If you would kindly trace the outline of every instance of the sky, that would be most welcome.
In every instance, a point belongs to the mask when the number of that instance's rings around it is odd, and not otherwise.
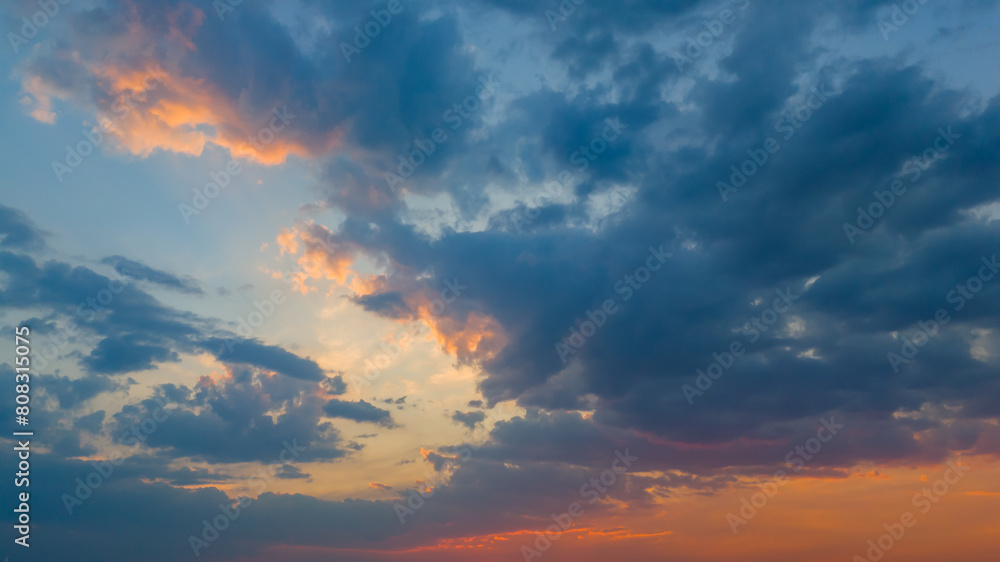
[[[0,432],[2,556],[10,560],[147,561],[646,561],[979,562],[996,558],[1000,537],[1000,87],[997,5],[989,1],[565,0],[384,0],[351,2],[224,0],[2,0],[0,61],[0,253],[0,403],[8,431]]]

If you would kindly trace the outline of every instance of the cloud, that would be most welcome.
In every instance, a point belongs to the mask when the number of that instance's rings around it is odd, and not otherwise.
[[[264,6],[243,6],[226,22],[194,5],[174,1],[152,4],[118,0],[86,12],[86,17],[68,18],[62,40],[52,49],[38,52],[18,70],[34,116],[49,122],[59,118],[58,99],[95,111],[98,120],[112,123],[109,134],[118,149],[144,158],[158,149],[199,156],[211,144],[226,150],[233,156],[268,165],[281,164],[290,156],[317,157],[342,148],[347,143],[385,158],[411,142],[415,134],[443,124],[441,115],[451,104],[466,97],[477,83],[468,77],[473,58],[462,47],[461,35],[454,14],[423,21],[410,9],[395,17],[396,21],[365,54],[366,64],[351,64],[339,56],[309,57]],[[339,53],[339,36],[352,32],[354,12],[347,18],[342,9],[317,4],[302,8],[315,12],[313,18],[337,23],[337,29],[322,35],[319,53]],[[463,138],[471,127],[454,135]],[[275,123],[275,115],[289,116]],[[274,135],[261,133],[270,127]]]
[[[324,402],[314,382],[273,375],[249,368],[232,368],[223,379],[215,380],[205,377],[189,392],[178,393],[169,387],[158,387],[158,394],[137,404],[126,405],[113,417],[114,427],[110,434],[126,445],[135,440],[129,433],[148,419],[157,420],[156,430],[145,432],[143,445],[173,457],[189,457],[216,464],[242,462],[272,463],[288,442],[305,448],[297,460],[301,462],[327,462],[346,456],[339,433],[327,422],[321,421]],[[182,401],[173,403],[166,401],[171,394],[183,397]]]
[[[481,411],[463,412],[456,411],[452,414],[451,419],[466,427],[470,430],[474,430],[476,425],[485,419],[485,413]]]
[[[23,212],[0,204],[0,248],[11,250],[16,250],[32,252],[39,251],[45,247],[45,238],[47,234],[39,229]]]
[[[957,310],[951,295],[1000,247],[996,185],[1000,164],[1000,96],[957,85],[933,60],[884,56],[862,41],[846,56],[828,42],[878,37],[874,16],[886,3],[866,0],[769,8],[755,4],[687,71],[678,71],[670,52],[715,16],[716,4],[643,0],[582,4],[553,30],[536,2],[493,0],[404,10],[352,64],[342,59],[339,43],[378,6],[306,2],[282,12],[246,2],[223,21],[191,4],[110,2],[78,11],[15,68],[33,117],[58,124],[69,106],[115,123],[110,146],[141,158],[162,150],[193,156],[217,149],[266,166],[306,157],[315,173],[314,200],[272,233],[298,291],[315,294],[323,283],[347,290],[347,305],[398,323],[423,322],[441,349],[479,374],[477,408],[514,400],[526,413],[493,424],[484,444],[424,444],[425,469],[449,474],[414,482],[417,488],[436,483],[433,499],[401,527],[391,501],[329,500],[296,494],[262,493],[212,550],[221,557],[252,558],[293,543],[321,558],[374,547],[403,551],[446,538],[519,531],[565,506],[623,448],[641,457],[642,475],[628,475],[614,496],[632,508],[649,507],[676,489],[705,495],[784,466],[785,455],[831,416],[845,423],[844,438],[831,442],[802,475],[840,478],[857,464],[901,465],[937,462],[955,451],[997,455],[1000,382],[996,382],[1000,283],[985,284]],[[37,351],[80,363],[81,375],[40,374],[37,420],[54,452],[38,454],[40,479],[70,483],[93,467],[66,457],[99,454],[79,433],[106,431],[116,445],[142,421],[167,416],[73,522],[64,517],[58,489],[45,487],[34,506],[46,527],[67,540],[40,545],[43,558],[108,559],[107,552],[148,552],[150,559],[173,560],[191,554],[182,539],[232,498],[210,485],[231,480],[229,464],[272,462],[287,440],[305,446],[304,463],[328,463],[374,450],[342,438],[329,417],[396,428],[390,412],[371,403],[333,398],[347,391],[342,376],[325,362],[232,333],[231,325],[162,303],[145,290],[153,286],[207,298],[198,282],[119,255],[102,261],[141,282],[128,284],[64,259],[41,259],[47,237],[20,211],[0,206],[0,305],[37,316],[38,332],[60,340]],[[199,355],[224,367],[196,384],[153,384],[153,395],[133,395],[119,411],[85,409],[103,394],[140,388],[121,379]],[[897,374],[885,357],[941,308],[952,316]],[[384,180],[435,127],[447,127],[449,137],[395,190]],[[492,72],[503,90],[451,129],[445,115]],[[899,180],[907,186],[855,242],[843,230]],[[681,388],[714,366],[720,373],[692,404]],[[448,410],[451,420],[471,430],[485,425],[485,412]],[[589,152],[611,118],[627,125],[619,138]],[[797,295],[787,311],[766,321],[778,290]],[[942,128],[958,140],[925,162]],[[304,467],[285,465],[276,476],[291,481],[311,478]],[[274,141],[254,148],[246,139],[274,123]],[[986,4],[966,1],[952,11],[971,21]],[[674,255],[652,272],[650,250]],[[583,340],[563,362],[555,345]],[[613,512],[621,503],[598,502],[594,513]],[[722,201],[719,182],[741,184]],[[808,105],[815,87],[824,92],[821,106]],[[395,502],[409,493],[393,480]],[[1,495],[0,508],[10,514],[10,495]]]
[[[179,361],[182,353],[210,352],[223,362],[253,365],[305,380],[322,381],[328,379],[325,372],[314,360],[299,357],[279,347],[240,337],[216,328],[213,321],[165,306],[124,278],[111,279],[84,267],[75,267],[52,259],[39,268],[31,256],[0,251],[0,271],[12,278],[8,286],[0,289],[0,302],[16,307],[41,306],[74,323],[59,331],[57,339],[69,342],[81,330],[100,336],[99,343],[80,359],[82,367],[95,374],[122,374],[155,368],[159,363]],[[45,357],[52,359],[61,348],[50,344],[38,350]]]
[[[180,360],[179,354],[171,350],[168,340],[161,338],[152,338],[140,334],[132,333],[117,337],[109,337],[101,340],[98,344],[82,362],[87,369],[94,373],[117,374],[126,373],[156,368],[156,364],[166,362],[176,362]]]
[[[82,506],[76,506],[72,515],[68,514],[61,495],[65,492],[73,493],[75,479],[93,472],[95,468],[87,462],[63,459],[49,454],[35,453],[37,474],[46,481],[60,484],[32,496],[38,511],[37,523],[72,538],[73,542],[57,541],[32,541],[32,549],[38,549],[37,556],[46,559],[69,557],[86,562],[123,559],[116,553],[141,551],[145,560],[165,562],[191,556],[193,552],[185,537],[200,534],[206,514],[219,513],[219,504],[232,505],[233,500],[214,486],[185,490],[162,482],[143,482],[131,463],[120,466]],[[340,547],[365,547],[403,533],[389,503],[358,500],[330,502],[306,496],[265,493],[260,495],[227,532],[227,539],[213,544],[211,554],[229,556],[241,552],[245,540],[275,546],[286,539]],[[115,520],[115,531],[99,533],[99,526]],[[9,511],[17,507],[7,498],[0,500],[0,507]],[[192,476],[190,472],[176,471],[177,483]],[[276,520],[287,521],[278,529],[272,529]],[[5,451],[2,455],[5,463],[14,458]],[[154,474],[153,465],[146,465],[147,474]],[[318,527],[315,521],[326,521]]]
[[[59,407],[65,409],[71,409],[103,393],[126,389],[126,385],[117,382],[109,376],[103,375],[88,374],[81,377],[71,379],[65,376],[40,374],[36,376],[36,382],[46,395],[54,397],[58,402]]]
[[[31,114],[49,123],[58,117],[51,108],[53,99],[67,100],[95,111],[98,121],[117,149],[145,158],[158,149],[198,156],[211,144],[228,150],[233,157],[268,165],[280,164],[290,156],[320,153],[336,145],[340,134],[335,128],[309,132],[310,113],[316,113],[306,98],[289,107],[282,91],[299,87],[313,71],[295,51],[288,37],[275,29],[259,28],[256,37],[256,53],[244,52],[245,63],[257,69],[236,65],[252,73],[263,70],[262,64],[283,56],[286,67],[305,72],[266,92],[259,87],[252,98],[242,97],[227,87],[235,76],[233,66],[221,67],[223,59],[232,60],[245,28],[228,26],[192,4],[169,2],[153,5],[122,0],[88,11],[85,17],[69,19],[63,44],[75,44],[72,52],[58,48],[39,53],[22,67],[22,88],[36,103]],[[247,7],[242,17],[248,24],[256,16]]]
[[[235,364],[247,364],[275,371],[294,378],[312,381],[322,381],[327,379],[327,375],[315,362],[308,358],[302,358],[279,347],[264,344],[260,341],[236,337],[224,339],[215,337],[205,339],[198,344],[201,348],[216,355],[217,359],[223,362]]]
[[[155,269],[136,261],[120,256],[110,256],[101,260],[102,264],[112,265],[119,274],[165,287],[174,289],[184,293],[200,295],[204,293],[195,280],[188,278],[181,278],[170,273]]]
[[[100,433],[105,416],[105,410],[98,410],[96,411],[76,419],[74,423],[74,428],[84,429],[93,433]]]
[[[363,400],[356,402],[345,401],[337,399],[332,399],[323,406],[323,412],[329,417],[349,419],[358,422],[367,422],[374,423],[388,427],[392,427],[393,423],[391,415],[388,411],[380,409],[369,403]]]
[[[1000,117],[1000,100],[954,88],[925,67],[882,56],[830,58],[811,48],[821,22],[837,21],[842,36],[858,33],[873,4],[855,1],[824,11],[807,4],[773,12],[751,7],[746,22],[733,27],[715,61],[720,75],[695,71],[667,102],[663,96],[683,84],[668,53],[638,37],[630,45],[602,35],[597,23],[615,29],[634,16],[595,6],[579,7],[562,38],[546,35],[544,41],[578,41],[559,53],[569,65],[568,79],[512,94],[481,136],[448,145],[463,161],[442,158],[442,168],[425,167],[408,182],[411,193],[440,195],[456,207],[454,221],[435,220],[369,195],[378,182],[377,171],[334,161],[327,169],[325,205],[347,215],[335,228],[308,226],[330,245],[317,248],[337,260],[345,253],[370,258],[377,271],[353,286],[347,274],[338,281],[354,289],[358,305],[390,319],[419,319],[431,326],[444,351],[485,371],[479,386],[489,404],[512,399],[529,408],[594,412],[587,423],[624,436],[645,432],[679,444],[723,446],[725,454],[693,461],[692,470],[709,470],[717,462],[756,464],[774,449],[737,447],[738,440],[802,434],[824,414],[864,415],[867,421],[957,400],[971,419],[948,430],[943,419],[923,420],[933,442],[900,438],[915,428],[904,418],[867,422],[878,432],[834,462],[938,457],[987,430],[992,409],[960,390],[975,384],[981,396],[996,396],[998,386],[984,380],[993,360],[973,357],[966,342],[970,330],[990,330],[997,317],[996,288],[984,288],[960,322],[947,325],[907,368],[913,378],[893,378],[885,354],[900,345],[899,336],[947,304],[944,296],[998,247],[998,226],[973,212],[997,201],[991,178],[997,171],[994,125]],[[961,139],[933,162],[858,245],[846,240],[842,226],[897,179],[915,176],[913,159],[923,155],[945,126]],[[746,351],[692,408],[682,390],[738,339]],[[769,137],[780,141],[780,149],[725,202],[717,189]],[[565,364],[555,350],[609,299],[619,307]],[[600,123],[616,117],[629,128],[599,156],[576,167],[570,156],[600,134]],[[779,290],[800,296],[776,325],[755,335],[743,328],[764,312]],[[702,22],[690,5],[646,9],[644,16],[686,31]],[[454,278],[471,289],[437,314],[427,314],[437,291]],[[633,283],[651,248],[674,255],[639,288]],[[624,186],[636,190],[618,208],[597,212],[594,201]],[[609,96],[582,80],[613,61]],[[565,169],[570,176],[550,199],[526,205]],[[806,107],[815,87],[826,93],[818,109]],[[502,3],[502,9],[523,16],[518,3]],[[501,208],[492,202],[501,193],[514,202]],[[535,210],[526,229],[514,219]]]
[[[309,479],[310,475],[302,471],[299,467],[289,464],[283,464],[276,472],[275,477],[283,479]]]

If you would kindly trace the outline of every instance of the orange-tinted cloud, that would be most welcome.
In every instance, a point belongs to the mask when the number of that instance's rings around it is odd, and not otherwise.
[[[334,243],[327,230],[310,222],[301,228],[294,227],[283,229],[275,240],[281,254],[298,255],[301,247],[303,254],[296,259],[299,270],[288,274],[292,279],[293,289],[305,295],[316,288],[306,284],[307,279],[323,279],[336,281],[338,285],[345,285],[352,278],[351,287],[361,289],[366,286],[364,282],[353,281],[358,278],[352,267],[359,249],[351,245]]]
[[[391,278],[381,273],[363,275],[358,272],[355,264],[366,252],[357,244],[346,242],[325,227],[311,221],[280,231],[275,240],[280,253],[297,256],[298,271],[276,274],[291,277],[294,290],[305,294],[316,289],[307,284],[307,280],[331,280],[347,288],[358,298],[386,291],[396,292],[401,296],[410,314],[397,317],[400,324],[418,320],[430,329],[431,336],[445,352],[464,360],[485,360],[493,357],[506,345],[507,339],[500,323],[490,316],[475,310],[465,310],[450,303],[461,297],[434,290],[406,275],[395,275]],[[391,262],[391,267],[404,271],[405,267]]]
[[[54,99],[66,100],[96,111],[97,123],[112,140],[115,148],[145,158],[158,149],[199,157],[210,143],[228,150],[232,157],[267,165],[283,164],[290,155],[309,156],[325,153],[340,143],[340,133],[334,129],[323,138],[302,139],[295,127],[299,115],[276,98],[273,107],[250,108],[205,79],[187,75],[178,53],[196,51],[193,35],[204,24],[205,14],[199,7],[181,3],[167,17],[167,31],[150,29],[141,22],[134,6],[125,33],[106,39],[99,60],[88,60],[85,54],[66,55],[86,73],[89,86],[98,91],[93,100],[81,99],[81,92],[60,88],[39,74],[30,71],[22,77],[23,100],[33,118],[51,124],[58,116],[52,105]],[[161,57],[161,42],[171,46],[172,59]]]
[[[431,329],[432,335],[444,351],[461,358],[473,358],[488,359],[493,357],[502,349],[506,342],[506,338],[500,324],[493,317],[473,311],[457,319],[451,316],[437,315],[432,312],[436,299],[430,299],[417,305],[419,311],[418,318]]]

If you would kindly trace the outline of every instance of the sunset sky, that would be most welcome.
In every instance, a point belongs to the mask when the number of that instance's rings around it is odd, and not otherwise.
[[[982,562],[1000,558],[1000,11],[990,0],[801,0],[485,0],[265,1],[249,0],[1,0],[0,82],[0,378],[3,548],[10,561],[373,561]],[[30,487],[15,486],[15,329],[30,328]],[[30,491],[30,548],[15,543],[18,492]]]

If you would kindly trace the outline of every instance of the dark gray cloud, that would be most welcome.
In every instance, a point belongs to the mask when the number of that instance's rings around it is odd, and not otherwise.
[[[328,417],[349,419],[354,421],[376,423],[384,426],[391,427],[393,423],[390,413],[375,406],[363,400],[355,402],[332,399],[323,406],[324,412]]]
[[[485,413],[481,411],[462,412],[456,411],[452,414],[451,419],[473,431],[477,424],[481,423],[485,418]]]
[[[113,266],[118,273],[124,276],[147,282],[186,293],[199,295],[204,293],[196,281],[190,278],[183,278],[170,273],[152,268],[140,262],[120,256],[112,256],[102,259],[101,263]]]
[[[232,370],[231,376],[216,382],[205,382],[179,393],[174,387],[157,387],[157,396],[124,407],[112,416],[114,423],[110,433],[116,440],[126,445],[133,445],[138,438],[144,446],[172,457],[188,457],[212,463],[257,462],[267,463],[275,460],[286,445],[293,442],[305,449],[298,458],[299,462],[331,461],[345,456],[339,433],[327,422],[322,421],[324,401],[318,394],[317,383],[268,374],[252,368],[237,367]],[[168,396],[180,394],[182,401],[170,403]],[[155,421],[155,430],[149,432],[150,420]],[[136,435],[136,427],[142,435]]]
[[[412,226],[402,210],[376,206],[357,212],[352,186],[378,185],[377,175],[359,182],[360,171],[331,166],[329,202],[349,214],[330,241],[387,261],[391,274],[384,291],[365,297],[367,302],[399,302],[455,277],[476,288],[442,313],[460,325],[474,311],[497,320],[507,341],[500,352],[459,357],[485,368],[481,389],[490,403],[512,398],[531,408],[596,410],[592,422],[626,431],[648,431],[680,442],[720,442],[779,433],[800,434],[804,425],[834,412],[857,414],[880,430],[873,443],[897,443],[888,448],[858,446],[842,462],[870,458],[939,458],[947,449],[902,439],[912,422],[891,419],[892,413],[958,400],[970,425],[937,442],[955,446],[988,429],[977,417],[990,410],[978,396],[996,396],[998,386],[983,378],[996,361],[971,356],[969,331],[986,330],[998,320],[1000,289],[991,284],[906,367],[908,375],[894,376],[885,353],[899,347],[898,337],[945,306],[947,292],[972,274],[998,247],[997,223],[974,217],[969,211],[996,201],[998,98],[984,99],[948,86],[923,67],[884,57],[833,59],[811,45],[816,26],[833,16],[847,34],[877,32],[860,28],[880,3],[852,2],[824,11],[809,3],[777,9],[757,4],[730,30],[733,52],[717,54],[723,80],[697,73],[683,113],[660,95],[681,79],[667,53],[623,46],[587,28],[602,13],[611,28],[630,17],[587,4],[566,21],[573,46],[553,51],[568,63],[571,78],[614,61],[616,96],[601,95],[601,86],[557,93],[543,87],[512,100],[486,139],[463,147],[476,171],[453,165],[442,181],[416,183],[459,200],[464,213],[487,220],[487,231],[444,230],[431,238]],[[536,186],[555,179],[560,168],[572,169],[575,203],[544,202],[526,229],[516,227],[527,206],[490,215],[462,184],[517,186],[511,175],[491,172],[514,166]],[[607,298],[617,299],[621,309],[564,365],[554,349]],[[843,226],[900,178],[912,185],[854,245],[846,238]],[[738,338],[748,350],[692,407],[681,391]],[[585,170],[573,170],[569,154],[598,134],[601,121],[617,116],[630,128]],[[770,137],[781,147],[724,202],[716,187]],[[739,330],[768,307],[778,289],[798,296],[791,311],[751,343]],[[595,230],[585,198],[606,193],[622,182],[636,188],[635,195]],[[616,284],[643,264],[651,246],[674,255],[641,289],[616,290]],[[958,140],[915,179],[912,160],[933,145],[943,129]],[[396,318],[398,307],[364,305],[374,313]],[[518,3],[503,3],[504,10],[530,17]],[[810,98],[815,86],[823,95],[818,109]],[[807,116],[791,124],[794,111]]]
[[[260,341],[241,338],[216,325],[216,321],[165,306],[125,278],[108,278],[86,267],[50,260],[39,266],[31,256],[0,251],[0,268],[11,280],[0,289],[0,302],[9,307],[47,311],[47,317],[31,322],[40,328],[33,349],[36,367],[56,357],[77,358],[82,371],[79,377],[44,373],[35,375],[39,401],[32,412],[33,421],[48,428],[54,452],[68,456],[89,456],[96,450],[80,440],[79,428],[100,434],[104,421],[114,442],[130,446],[140,445],[170,458],[191,458],[213,463],[272,462],[286,442],[296,441],[307,448],[302,460],[325,462],[341,458],[358,447],[342,443],[334,427],[322,421],[324,396],[341,394],[347,389],[341,375],[330,376],[313,361]],[[156,368],[161,363],[179,361],[182,354],[210,351],[232,371],[231,379],[193,389],[169,383],[157,387],[157,398],[124,405],[110,416],[91,414],[72,421],[75,432],[59,422],[59,418],[103,394],[125,390],[136,383],[130,378],[123,382],[118,376]],[[156,421],[155,432],[135,430]],[[185,475],[165,475],[165,482]]]
[[[106,414],[104,410],[98,410],[90,414],[77,418],[74,423],[74,427],[86,430],[96,434],[100,432]]]
[[[303,472],[299,467],[289,464],[284,464],[276,471],[275,476],[282,479],[306,479],[311,478],[309,474]]]
[[[82,505],[74,506],[73,515],[68,514],[62,496],[66,492],[74,494],[75,478],[84,478],[96,469],[89,463],[36,453],[33,466],[42,481],[54,483],[32,494],[32,507],[36,512],[35,524],[67,539],[58,541],[32,541],[31,560],[57,559],[63,557],[92,562],[139,553],[144,560],[169,561],[194,557],[187,536],[200,534],[204,520],[219,514],[219,505],[234,503],[217,488],[183,489],[161,482],[146,484],[128,462],[117,468]],[[306,544],[346,547],[370,546],[404,532],[389,503],[355,500],[328,502],[300,495],[279,495],[264,493],[245,509],[226,533],[225,537],[203,553],[222,558],[249,554],[263,546],[278,546],[284,537]],[[0,505],[9,514],[15,507],[13,495],[7,494]],[[326,521],[331,527],[321,530],[314,525],[314,521]],[[14,459],[5,446],[4,463]],[[184,471],[176,471],[178,478],[192,475]],[[284,521],[277,530],[273,526],[278,519]],[[248,541],[259,546],[247,551]],[[4,514],[2,521],[9,524],[12,520]]]
[[[171,349],[171,342],[164,338],[151,337],[147,334],[130,333],[117,337],[111,337],[101,340],[98,344],[82,362],[85,367],[92,372],[99,373],[118,374],[151,369],[155,369],[157,363],[176,362],[180,360],[179,354]]]
[[[12,281],[0,290],[0,304],[17,308],[41,307],[68,324],[59,328],[50,320],[41,320],[42,334],[48,334],[46,341],[34,351],[47,360],[68,353],[70,344],[87,335],[101,338],[88,354],[80,357],[80,365],[92,374],[123,374],[155,368],[158,363],[179,361],[181,353],[208,351],[224,362],[251,365],[275,371],[294,378],[316,381],[328,380],[327,374],[312,359],[300,357],[280,347],[241,337],[215,325],[215,321],[165,306],[125,278],[108,278],[85,267],[52,260],[39,267],[33,257],[3,251],[0,255],[0,272],[6,273]],[[334,376],[334,387],[343,386],[342,380]]]
[[[70,409],[102,393],[125,389],[127,386],[118,382],[106,375],[86,375],[76,378],[70,378],[65,376],[41,374],[35,377],[36,384],[43,390],[46,395],[53,397],[58,401],[58,407],[65,409]]]
[[[0,204],[0,248],[12,250],[29,251],[37,251],[44,248],[46,233],[38,228],[23,212]]]
[[[315,362],[308,358],[302,358],[277,346],[266,345],[257,340],[234,337],[225,339],[219,338],[209,338],[198,344],[205,350],[215,354],[218,360],[228,363],[252,365],[281,373],[294,378],[313,381],[321,381],[327,379],[327,375]]]
[[[506,466],[502,463],[471,460],[458,464],[447,485],[437,487],[429,503],[401,525],[393,506],[407,497],[408,490],[398,491],[398,497],[383,501],[355,500],[329,501],[298,494],[263,493],[242,509],[223,536],[202,553],[221,558],[257,555],[263,551],[291,543],[321,547],[376,550],[418,546],[427,536],[458,537],[488,532],[513,531],[522,528],[519,519],[566,509],[567,498],[579,497],[579,484],[598,474],[588,469],[527,463],[521,467]],[[73,493],[74,480],[95,470],[90,463],[40,453],[35,457],[39,477],[48,482],[66,483],[65,487],[45,487],[32,496],[37,514],[36,524],[75,541],[39,541],[33,554],[44,560],[64,556],[86,561],[107,560],[107,553],[142,552],[145,560],[175,560],[193,556],[186,537],[201,533],[203,521],[220,513],[220,504],[230,506],[235,502],[215,487],[184,489],[161,482],[143,482],[152,474],[162,481],[173,475],[178,486],[190,480],[226,478],[198,471],[155,469],[150,456],[125,462],[81,505],[74,505],[73,515],[67,513],[62,493]],[[615,487],[616,496],[623,499],[637,497],[626,484]],[[465,516],[470,505],[491,505],[474,518]],[[0,499],[0,506],[7,514],[14,509],[12,495]],[[594,515],[609,508],[598,503],[587,510]],[[601,464],[609,465],[616,458],[611,450]],[[7,447],[0,455],[6,463],[12,457]],[[281,469],[284,474],[300,474],[295,467]]]

